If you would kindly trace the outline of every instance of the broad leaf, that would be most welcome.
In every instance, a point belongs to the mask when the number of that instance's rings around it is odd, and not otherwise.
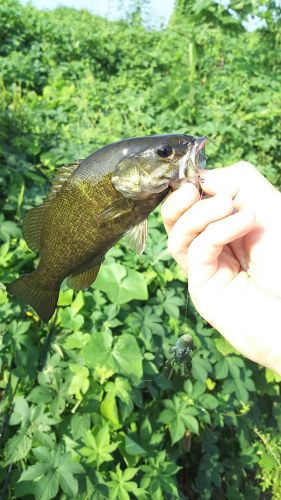
[[[119,264],[115,263],[113,264],[103,265],[94,284],[94,288],[104,291],[112,302],[118,304],[122,304],[135,299],[144,300],[148,299],[147,285],[145,279],[141,273],[128,269],[127,270]]]

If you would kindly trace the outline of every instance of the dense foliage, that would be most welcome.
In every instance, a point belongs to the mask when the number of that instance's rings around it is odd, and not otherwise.
[[[173,132],[209,135],[208,165],[220,167],[244,157],[253,163],[280,188],[281,144],[280,116],[281,86],[280,14],[274,2],[231,1],[232,12],[210,0],[179,0],[169,26],[159,31],[150,31],[143,27],[137,14],[125,22],[113,22],[69,9],[40,12],[15,0],[2,0],[0,6],[0,180],[1,200],[0,251],[2,283],[0,290],[1,447],[0,472],[2,498],[120,499],[139,498],[169,499],[186,498],[216,499],[281,498],[281,442],[280,379],[272,373],[244,359],[197,315],[187,297],[186,280],[166,251],[166,238],[158,212],[151,217],[148,246],[141,258],[134,255],[123,241],[110,251],[94,287],[85,292],[74,293],[66,287],[61,291],[51,346],[44,344],[49,327],[39,322],[34,312],[6,294],[5,285],[20,274],[32,270],[37,260],[21,237],[20,222],[27,209],[40,202],[55,166],[86,156],[100,146],[128,136]],[[170,347],[182,333],[191,333],[195,346],[192,373],[188,378],[179,368],[168,379],[162,372]],[[245,30],[242,23],[247,14],[257,12],[267,24],[253,33]]]

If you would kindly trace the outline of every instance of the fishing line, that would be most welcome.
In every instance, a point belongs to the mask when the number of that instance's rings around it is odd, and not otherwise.
[[[165,376],[164,373],[162,373],[158,374],[155,378],[147,379],[142,379],[141,382],[152,382],[156,381],[163,376]]]
[[[164,364],[163,371],[163,372],[158,374],[155,378],[147,379],[142,379],[141,382],[153,382],[158,380],[159,378],[163,377],[167,380],[170,381],[171,378],[175,368],[174,365],[176,363],[173,363],[173,365],[168,367],[167,368]],[[166,369],[170,369],[170,372],[168,376],[164,373]],[[169,360],[166,361],[168,362],[172,362],[175,360],[171,359]]]
[[[151,382],[156,381],[163,376],[168,380],[170,380],[174,371],[174,366],[172,365],[168,368],[170,368],[170,372],[168,376],[165,375],[165,369],[167,368],[166,364],[169,363],[173,363],[173,358],[169,358],[171,359],[167,359],[162,369],[164,371],[154,378],[148,379],[143,379],[142,382]],[[186,322],[187,318],[188,306],[190,299],[190,297],[188,289],[188,282],[185,286],[186,291],[185,296],[186,299],[185,304],[184,318],[184,322]]]

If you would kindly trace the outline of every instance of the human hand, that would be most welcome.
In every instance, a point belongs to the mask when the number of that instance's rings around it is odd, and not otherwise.
[[[250,359],[272,369],[281,375],[281,324],[280,320],[281,306],[281,194],[249,163],[243,161],[226,168],[200,172],[204,180],[202,187],[205,193],[212,196],[201,200],[200,195],[194,184],[187,183],[171,194],[165,201],[162,208],[162,216],[169,236],[168,245],[170,253],[188,275],[189,292],[193,302],[200,315],[222,334],[237,350]]]

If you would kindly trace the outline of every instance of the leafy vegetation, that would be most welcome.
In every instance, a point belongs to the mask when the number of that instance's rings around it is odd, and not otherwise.
[[[36,265],[36,258],[21,238],[20,223],[25,211],[40,202],[56,166],[87,155],[102,145],[129,136],[173,132],[209,135],[208,166],[219,167],[244,158],[255,163],[270,180],[280,187],[280,131],[281,87],[280,14],[274,1],[230,1],[231,11],[211,0],[179,0],[169,26],[161,31],[150,31],[143,27],[137,14],[124,22],[113,22],[69,9],[40,12],[15,0],[2,0],[0,7],[0,162],[1,217],[0,234],[1,284],[0,295],[1,442],[0,477],[2,498],[121,499],[213,499],[280,498],[280,433],[281,429],[280,378],[243,358],[198,316],[188,298],[185,278],[167,253],[166,237],[157,211],[150,219],[148,247],[141,257],[134,255],[123,240],[109,252],[95,285],[87,291],[76,293],[64,287],[61,292],[50,345],[47,325],[40,323],[34,312],[7,295],[4,285]],[[195,346],[192,373],[188,379],[178,367],[169,380],[162,371],[171,347],[183,333],[191,334]],[[257,13],[267,24],[255,32],[247,32],[242,24],[248,14]]]

